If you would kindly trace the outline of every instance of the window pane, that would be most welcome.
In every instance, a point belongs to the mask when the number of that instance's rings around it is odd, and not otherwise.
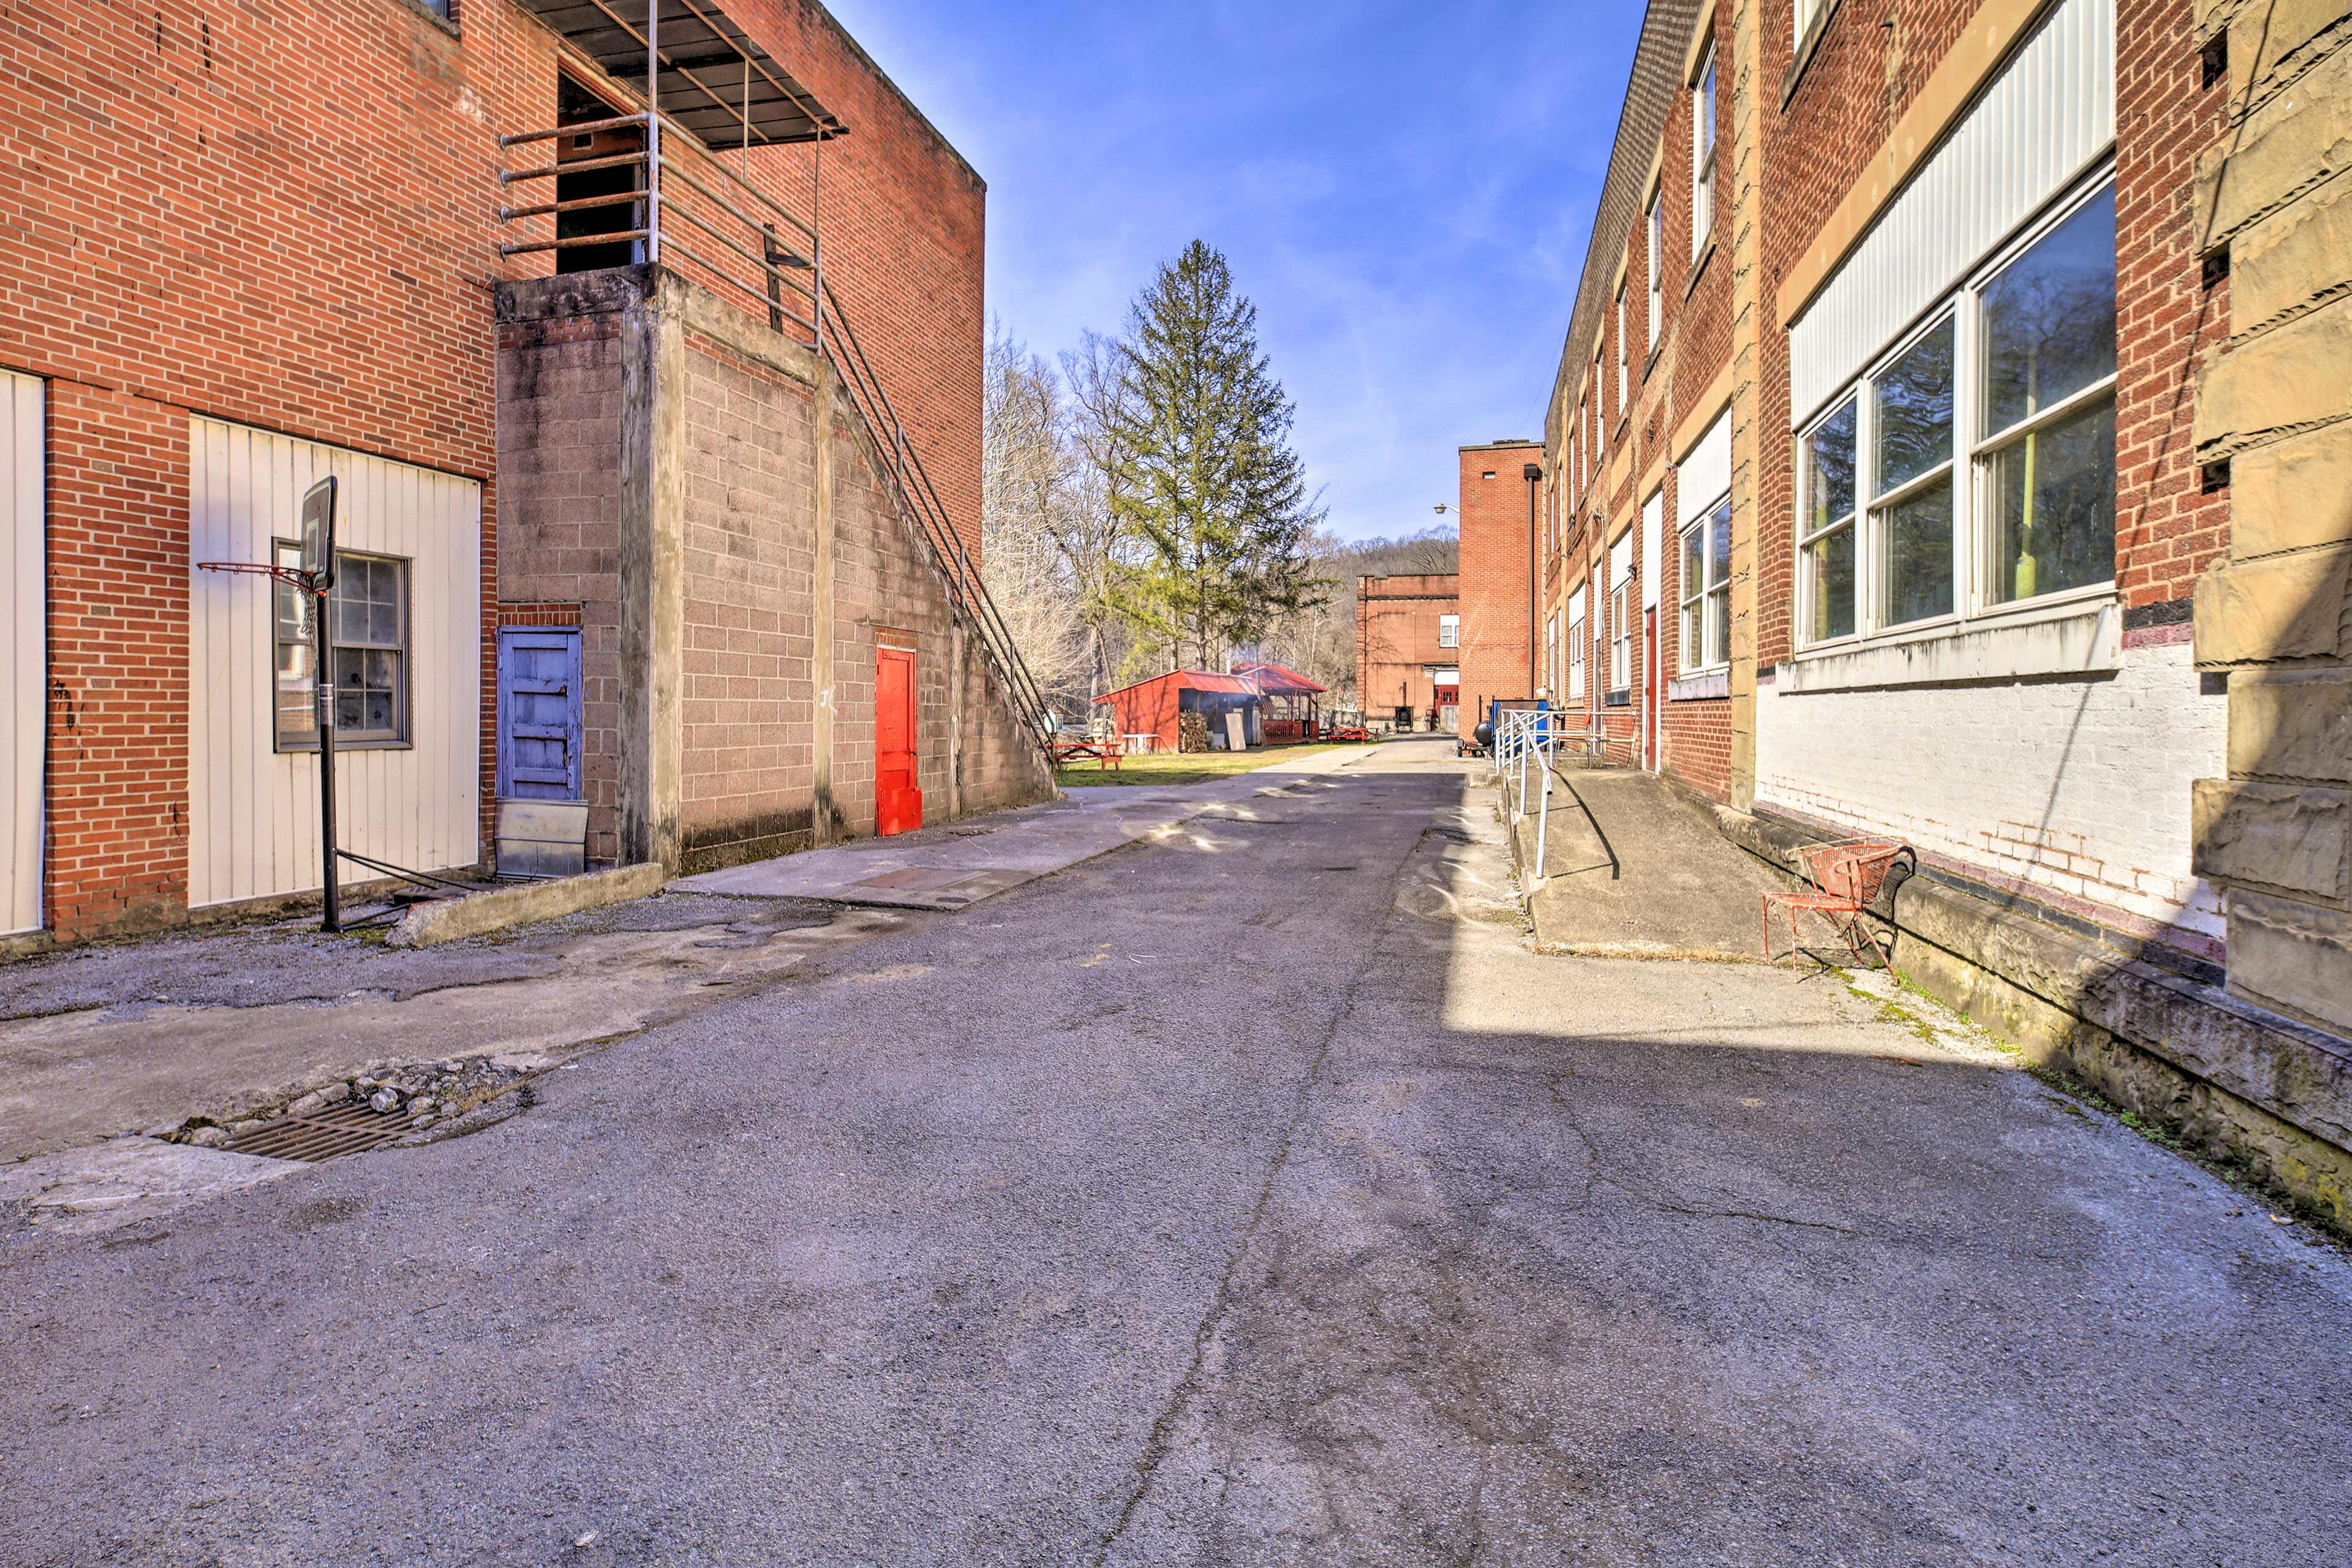
[[[1712,665],[1725,662],[1727,658],[1729,625],[1728,589],[1727,584],[1711,589],[1706,602],[1707,614],[1706,662]]]
[[[1948,317],[1872,382],[1876,435],[1876,493],[1881,493],[1930,470],[1951,457],[1954,325]]]
[[[388,596],[374,601],[371,606],[370,642],[380,647],[396,647],[400,641],[397,599]]]
[[[1685,599],[1696,596],[1703,589],[1706,583],[1704,551],[1706,540],[1706,530],[1702,527],[1692,527],[1681,535],[1681,569],[1679,596]]]
[[[1851,398],[1807,437],[1803,454],[1805,508],[1804,531],[1810,533],[1834,521],[1853,510],[1856,405]]]
[[[1989,525],[1994,552],[1991,591],[1996,600],[2014,600],[2111,580],[2115,568],[2114,534],[2116,434],[2113,403],[2101,404],[2011,443],[1987,458]]]
[[[1707,584],[1711,587],[1727,583],[1728,575],[1728,561],[1731,546],[1731,513],[1728,500],[1718,506],[1708,521],[1708,530],[1711,536]]]
[[[1679,666],[1685,671],[1698,668],[1705,660],[1702,625],[1703,601],[1694,600],[1684,605],[1681,612],[1679,632]]]
[[[1809,642],[1852,635],[1855,626],[1855,531],[1851,525],[1816,540],[1805,547],[1804,563],[1810,607]]]
[[[2115,196],[2110,188],[2075,213],[2017,259],[1983,290],[1987,433],[1995,433],[2116,373]]]
[[[1886,625],[1895,625],[1951,612],[1953,605],[1952,559],[1952,488],[1948,476],[1878,513],[1879,581]]]

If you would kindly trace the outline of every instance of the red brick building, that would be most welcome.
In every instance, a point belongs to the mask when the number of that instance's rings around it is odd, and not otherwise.
[[[1545,682],[1532,596],[1537,519],[1530,507],[1538,495],[1526,470],[1542,465],[1543,447],[1535,441],[1507,439],[1459,447],[1459,573],[1460,639],[1458,732],[1468,735],[1492,700],[1533,697]]]
[[[485,863],[501,788],[500,628],[573,633],[572,795],[605,813],[604,850],[678,861],[698,805],[685,780],[764,753],[785,717],[816,707],[807,649],[817,580],[775,613],[803,646],[744,647],[748,624],[681,630],[662,650],[679,687],[720,703],[693,734],[625,735],[626,682],[594,659],[620,647],[625,616],[599,589],[635,571],[627,532],[652,513],[623,495],[565,479],[632,445],[625,417],[685,423],[686,384],[628,405],[615,360],[572,389],[562,448],[515,439],[536,387],[500,345],[512,288],[570,259],[636,262],[641,283],[678,279],[668,320],[709,328],[716,310],[767,331],[766,283],[814,256],[896,418],[811,359],[798,365],[800,397],[837,399],[846,458],[890,509],[890,470],[920,465],[940,521],[977,552],[983,184],[820,6],[806,0],[745,0],[725,13],[750,44],[759,90],[730,110],[694,79],[690,9],[664,7],[663,151],[687,172],[646,220],[643,49],[556,6],[488,0],[303,0],[276,14],[68,5],[0,19],[0,410],[15,590],[2,631],[16,653],[0,762],[12,787],[0,866],[0,931],[57,941],[316,890],[321,878],[303,779],[315,765],[286,716],[303,651],[278,628],[292,601],[259,580],[199,573],[204,559],[268,560],[285,542],[300,485],[330,472],[343,485],[352,592],[376,595],[382,626],[334,657],[351,715],[345,812],[353,847],[425,870]],[[964,660],[950,549],[915,553],[891,603],[854,613],[869,629],[838,657],[871,660],[874,625],[933,641],[921,678],[940,763],[988,727],[950,672]],[[728,850],[790,843],[798,784],[781,777],[719,830]],[[681,333],[757,379],[782,350],[684,324]],[[563,249],[545,205],[591,194],[620,153],[618,197],[567,217]],[[749,521],[722,499],[710,511],[719,539],[813,524]],[[724,707],[762,672],[798,689],[747,713]],[[748,238],[751,272],[680,213]],[[778,224],[779,266],[760,268],[758,219]],[[579,236],[599,211],[615,216],[601,257]],[[642,832],[625,844],[613,816],[632,789]],[[896,520],[856,525],[886,554],[904,527]],[[822,159],[822,247],[793,224],[814,205]],[[816,470],[810,437],[772,462]],[[530,171],[603,157],[607,168],[533,178]],[[632,121],[552,138],[559,121]],[[553,335],[603,331],[586,311]],[[873,770],[845,738],[844,773]]]
[[[1454,730],[1458,705],[1461,627],[1457,574],[1365,576],[1357,581],[1357,697],[1368,722],[1392,722],[1398,708],[1409,710],[1417,727]]]

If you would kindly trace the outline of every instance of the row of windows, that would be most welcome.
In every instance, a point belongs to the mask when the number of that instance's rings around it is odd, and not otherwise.
[[[1859,379],[1799,439],[1798,629],[1806,647],[1986,614],[2023,601],[2108,584],[2114,579],[2116,311],[2114,193],[2105,184],[1937,305],[1926,326]]]
[[[1924,324],[1843,392],[1799,437],[1796,615],[1799,646],[1809,648],[1957,624],[2030,602],[2109,590],[2115,576],[2116,412],[2115,195],[2105,175],[1928,310]],[[1679,534],[1679,671],[1687,674],[1728,663],[1730,503],[1725,496]],[[1632,527],[1611,549],[1612,689],[1622,688],[1629,626],[1621,601]],[[1582,615],[1570,611],[1572,650]]]
[[[1691,258],[1694,263],[1704,254],[1712,232],[1717,142],[1716,52],[1712,39],[1704,48],[1692,80]],[[1603,354],[1597,349],[1586,384],[1588,390],[1562,442],[1568,477],[1579,491],[1599,468],[1607,438],[1601,394]],[[1664,331],[1664,184],[1651,192],[1644,211],[1647,325],[1644,353],[1655,353]],[[1621,416],[1630,405],[1631,358],[1625,280],[1621,279],[1612,304],[1616,346],[1614,405]]]

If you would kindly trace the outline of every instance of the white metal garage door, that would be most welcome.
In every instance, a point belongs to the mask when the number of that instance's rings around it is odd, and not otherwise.
[[[298,539],[300,497],[318,478],[338,477],[338,551],[371,557],[368,567],[343,572],[345,588],[372,587],[382,619],[374,638],[397,654],[402,668],[387,711],[396,715],[398,737],[371,743],[339,736],[337,756],[339,839],[346,849],[425,871],[473,864],[479,856],[479,763],[481,752],[480,487],[477,482],[337,447],[198,416],[191,424],[191,559],[268,563],[276,542]],[[278,694],[273,587],[266,578],[196,572],[192,588],[189,902],[195,907],[320,887],[316,752],[280,746],[274,727]],[[374,874],[345,866],[344,880],[369,880]]]
[[[46,662],[44,389],[39,379],[0,371],[0,564],[5,564],[5,588],[0,588],[0,654],[5,654],[7,673],[0,684],[0,788],[6,803],[0,816],[0,934],[36,930],[41,923]]]

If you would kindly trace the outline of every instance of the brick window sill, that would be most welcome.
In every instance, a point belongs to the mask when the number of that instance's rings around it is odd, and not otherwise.
[[[1840,6],[1840,0],[1822,0],[1803,37],[1796,42],[1791,64],[1781,83],[1780,108],[1785,110],[1805,76],[1822,38]]]
[[[1669,680],[1666,699],[1671,702],[1728,699],[1728,667],[1711,671],[1700,672]]]
[[[431,24],[453,38],[459,38],[462,31],[453,16],[446,16],[424,4],[422,0],[397,0],[400,5]]]

